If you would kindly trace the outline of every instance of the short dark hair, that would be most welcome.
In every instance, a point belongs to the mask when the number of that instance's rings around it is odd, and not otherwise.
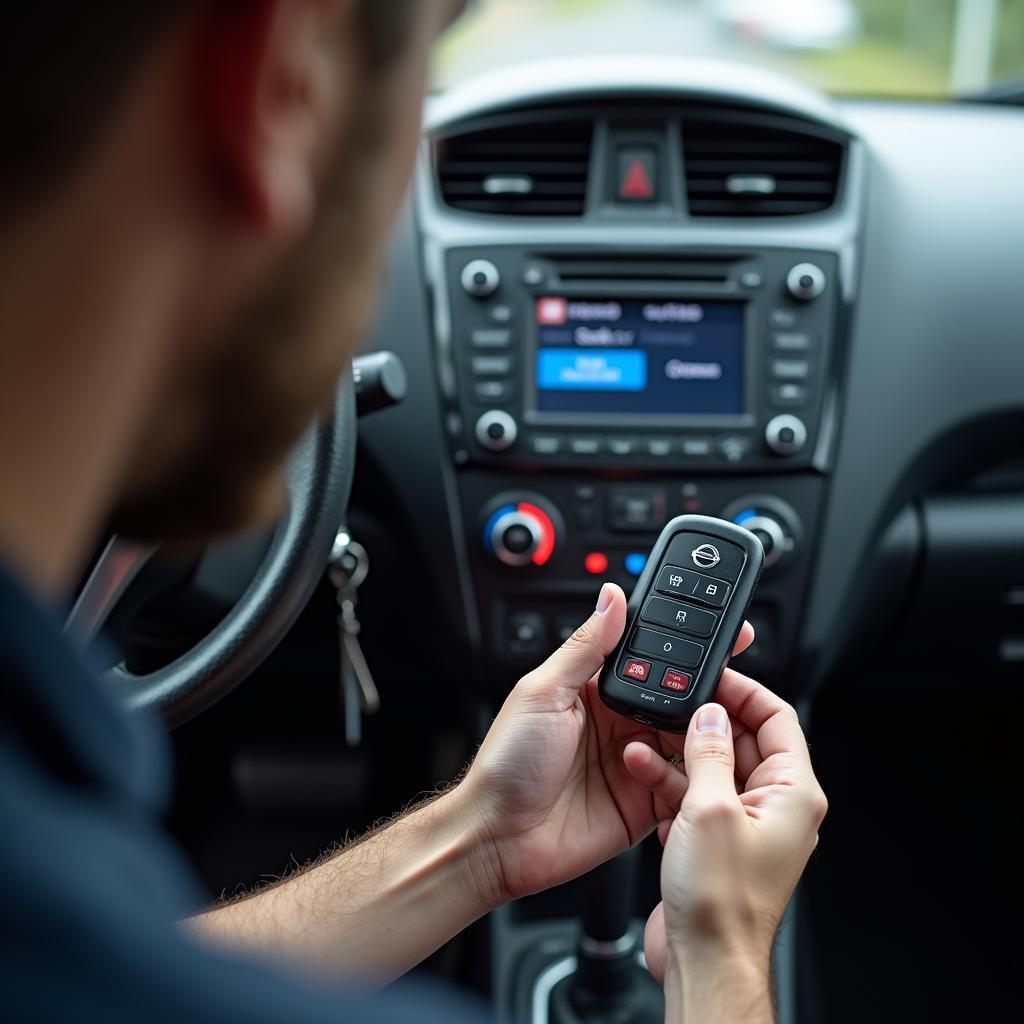
[[[14,209],[46,192],[95,136],[135,67],[174,15],[197,3],[244,3],[248,0],[91,0],[58,5],[39,0],[19,0],[6,6],[0,21],[0,136],[5,142],[0,160],[0,217],[6,218]],[[401,47],[414,0],[362,0],[358,15],[368,67],[381,68]]]

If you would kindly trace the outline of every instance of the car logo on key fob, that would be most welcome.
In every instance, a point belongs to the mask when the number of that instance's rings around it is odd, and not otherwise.
[[[691,558],[695,565],[701,568],[710,568],[717,565],[720,560],[720,554],[717,548],[710,544],[703,544],[692,551]]]

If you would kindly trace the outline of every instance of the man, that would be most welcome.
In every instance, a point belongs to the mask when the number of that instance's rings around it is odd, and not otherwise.
[[[625,625],[624,595],[605,584],[593,615],[567,644],[514,688],[462,783],[318,866],[266,891],[180,923],[196,904],[191,875],[157,825],[163,769],[157,735],[124,718],[59,637],[59,611],[107,523],[138,538],[192,542],[274,517],[283,501],[282,460],[312,416],[326,405],[368,319],[387,234],[414,164],[430,43],[462,5],[452,0],[97,0],[54,10],[26,3],[6,15],[0,124],[7,144],[0,168],[0,549],[0,666],[4,698],[0,719],[0,970],[5,1020],[450,1020],[471,1013],[444,996],[354,996],[340,985],[378,986],[404,972],[469,923],[500,903],[575,877],[658,829],[665,845],[660,906],[647,926],[651,968],[665,983],[670,1020],[770,1020],[768,955],[778,921],[813,845],[825,808],[793,710],[751,680],[727,671],[715,703],[699,710],[684,744],[611,714],[596,697],[593,677]]]

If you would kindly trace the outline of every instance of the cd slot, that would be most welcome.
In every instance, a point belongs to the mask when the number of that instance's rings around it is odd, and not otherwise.
[[[686,259],[629,257],[610,255],[606,257],[564,258],[551,260],[560,283],[588,281],[634,281],[684,283],[727,283],[741,258]]]

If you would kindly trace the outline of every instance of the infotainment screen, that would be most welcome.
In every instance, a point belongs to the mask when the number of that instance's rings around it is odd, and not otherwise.
[[[537,344],[535,369],[536,409],[542,413],[661,415],[736,415],[744,412],[743,365],[743,304],[736,302],[707,302],[631,299],[616,300],[546,296],[536,299]]]

